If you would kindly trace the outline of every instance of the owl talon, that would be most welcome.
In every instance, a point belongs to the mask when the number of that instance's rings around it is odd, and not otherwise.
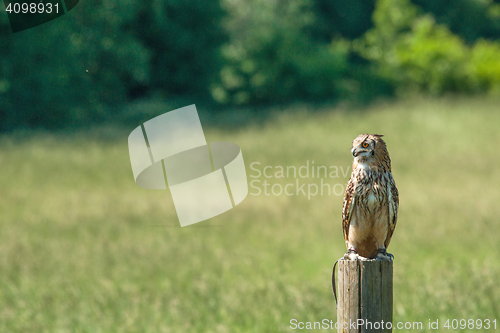
[[[344,258],[346,260],[359,260],[360,257],[355,249],[351,248],[345,253]]]
[[[383,261],[388,261],[392,262],[394,260],[394,256],[390,253],[387,252],[386,249],[380,249],[379,248],[378,253],[376,257],[376,260]]]

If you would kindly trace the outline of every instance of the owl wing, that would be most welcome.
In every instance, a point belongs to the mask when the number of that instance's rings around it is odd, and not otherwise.
[[[355,184],[354,177],[351,177],[347,185],[344,198],[343,205],[343,211],[342,215],[343,225],[343,230],[344,236],[346,243],[348,240],[349,232],[349,228],[352,215],[355,204]]]
[[[389,177],[388,201],[389,215],[389,228],[387,236],[384,244],[386,249],[388,247],[396,226],[398,216],[399,198],[399,194],[394,180],[391,173]]]

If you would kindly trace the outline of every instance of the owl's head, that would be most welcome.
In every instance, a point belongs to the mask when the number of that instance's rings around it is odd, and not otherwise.
[[[382,135],[374,134],[362,134],[355,138],[353,142],[353,146],[351,152],[354,158],[355,162],[364,163],[377,162],[377,160],[384,159],[388,158],[388,154],[385,143],[382,139]]]

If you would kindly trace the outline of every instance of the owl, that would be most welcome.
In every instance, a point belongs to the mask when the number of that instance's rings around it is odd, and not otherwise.
[[[354,158],[351,176],[347,185],[343,205],[343,232],[348,251],[343,258],[354,260],[372,259],[393,261],[393,256],[387,250],[396,226],[399,203],[399,197],[398,190],[391,172],[391,161],[385,143],[382,139],[382,135],[372,134],[362,134],[354,139],[351,152]]]

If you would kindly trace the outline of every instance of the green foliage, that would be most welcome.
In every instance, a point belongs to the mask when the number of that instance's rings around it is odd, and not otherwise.
[[[128,23],[136,7],[132,2],[118,2],[108,1],[104,4],[97,0],[87,0],[85,6],[78,6],[66,15],[50,23],[15,34],[9,34],[6,30],[6,20],[2,21],[3,35],[0,40],[0,51],[2,59],[0,63],[0,130],[7,130],[18,127],[41,127],[54,128],[79,125],[104,120],[115,115],[114,107],[126,100],[127,86],[147,83],[149,78],[149,53],[136,38],[126,32],[124,28]]]
[[[155,92],[166,97],[183,94],[208,96],[210,82],[218,71],[217,60],[220,42],[225,38],[218,24],[222,12],[217,2],[187,1],[152,2],[86,0],[62,17],[44,25],[11,35],[6,16],[1,16],[0,27],[0,131],[21,127],[35,127],[58,128],[69,126],[78,126],[108,120],[113,121],[120,118],[122,105],[143,90]]]
[[[151,84],[149,88],[168,98],[174,96],[182,95],[209,96],[209,86],[220,69],[220,45],[227,40],[227,35],[220,23],[225,14],[218,1],[182,0],[169,0],[167,1],[148,1],[140,2],[139,9],[136,13],[132,31],[134,35],[146,45],[151,52]]]
[[[373,25],[371,18],[375,6],[376,0],[317,0],[313,2],[313,10],[316,17],[315,24],[306,28],[310,35],[315,39],[329,43],[333,39],[340,38],[352,39],[361,37],[366,31],[370,29]]]
[[[412,0],[413,3],[419,5],[424,12],[432,14],[435,18],[438,24],[446,25],[451,32],[459,36],[470,44],[481,38],[497,39],[500,38],[500,6],[493,0],[443,0],[439,1],[433,0]]]
[[[449,92],[464,93],[500,93],[500,43],[500,3],[492,0],[298,0],[281,1],[247,0],[219,0],[215,1],[185,0],[149,1],[85,0],[67,14],[49,23],[15,34],[11,34],[6,14],[0,16],[0,132],[22,127],[56,128],[85,125],[105,121],[131,121],[152,114],[140,105],[175,105],[196,102],[212,105],[212,101],[224,105],[248,105],[264,103],[284,103],[297,100],[318,101],[348,99],[365,103],[384,95],[391,95],[396,91],[407,94],[415,91],[437,95]]]
[[[490,42],[482,40],[476,43],[472,49],[470,63],[470,72],[471,78],[477,85],[477,91],[487,91],[493,94],[500,94],[500,42]]]
[[[395,55],[398,60],[397,70],[402,74],[401,79],[405,82],[417,85],[421,91],[427,91],[433,94],[440,94],[447,91],[456,91],[454,92],[466,91],[469,89],[467,80],[465,64],[467,64],[468,50],[461,39],[451,34],[446,27],[436,25],[434,21],[431,17],[425,16],[414,22],[411,32],[403,36],[397,42],[395,46]]]
[[[347,49],[341,43],[323,44],[316,44],[306,34],[305,29],[314,23],[314,17],[309,1],[299,0],[284,2],[246,1],[242,0],[226,4],[231,18],[227,24],[232,36],[230,42],[224,46],[223,53],[226,64],[220,73],[220,82],[213,87],[214,98],[221,103],[237,103],[235,104],[270,102],[281,102],[296,99],[315,99],[334,98],[340,95],[339,83],[347,69]]]
[[[444,25],[437,24],[432,16],[423,14],[419,9],[408,0],[403,1],[389,0],[379,0],[374,15],[375,28],[366,33],[363,39],[354,42],[355,48],[368,59],[377,65],[380,75],[392,81],[399,91],[407,93],[413,91],[425,92],[436,95],[448,92],[456,92],[467,93],[481,91],[498,92],[499,72],[494,70],[500,66],[500,58],[497,51],[500,46],[497,42],[480,41],[472,47],[467,45],[464,41],[454,34]]]

